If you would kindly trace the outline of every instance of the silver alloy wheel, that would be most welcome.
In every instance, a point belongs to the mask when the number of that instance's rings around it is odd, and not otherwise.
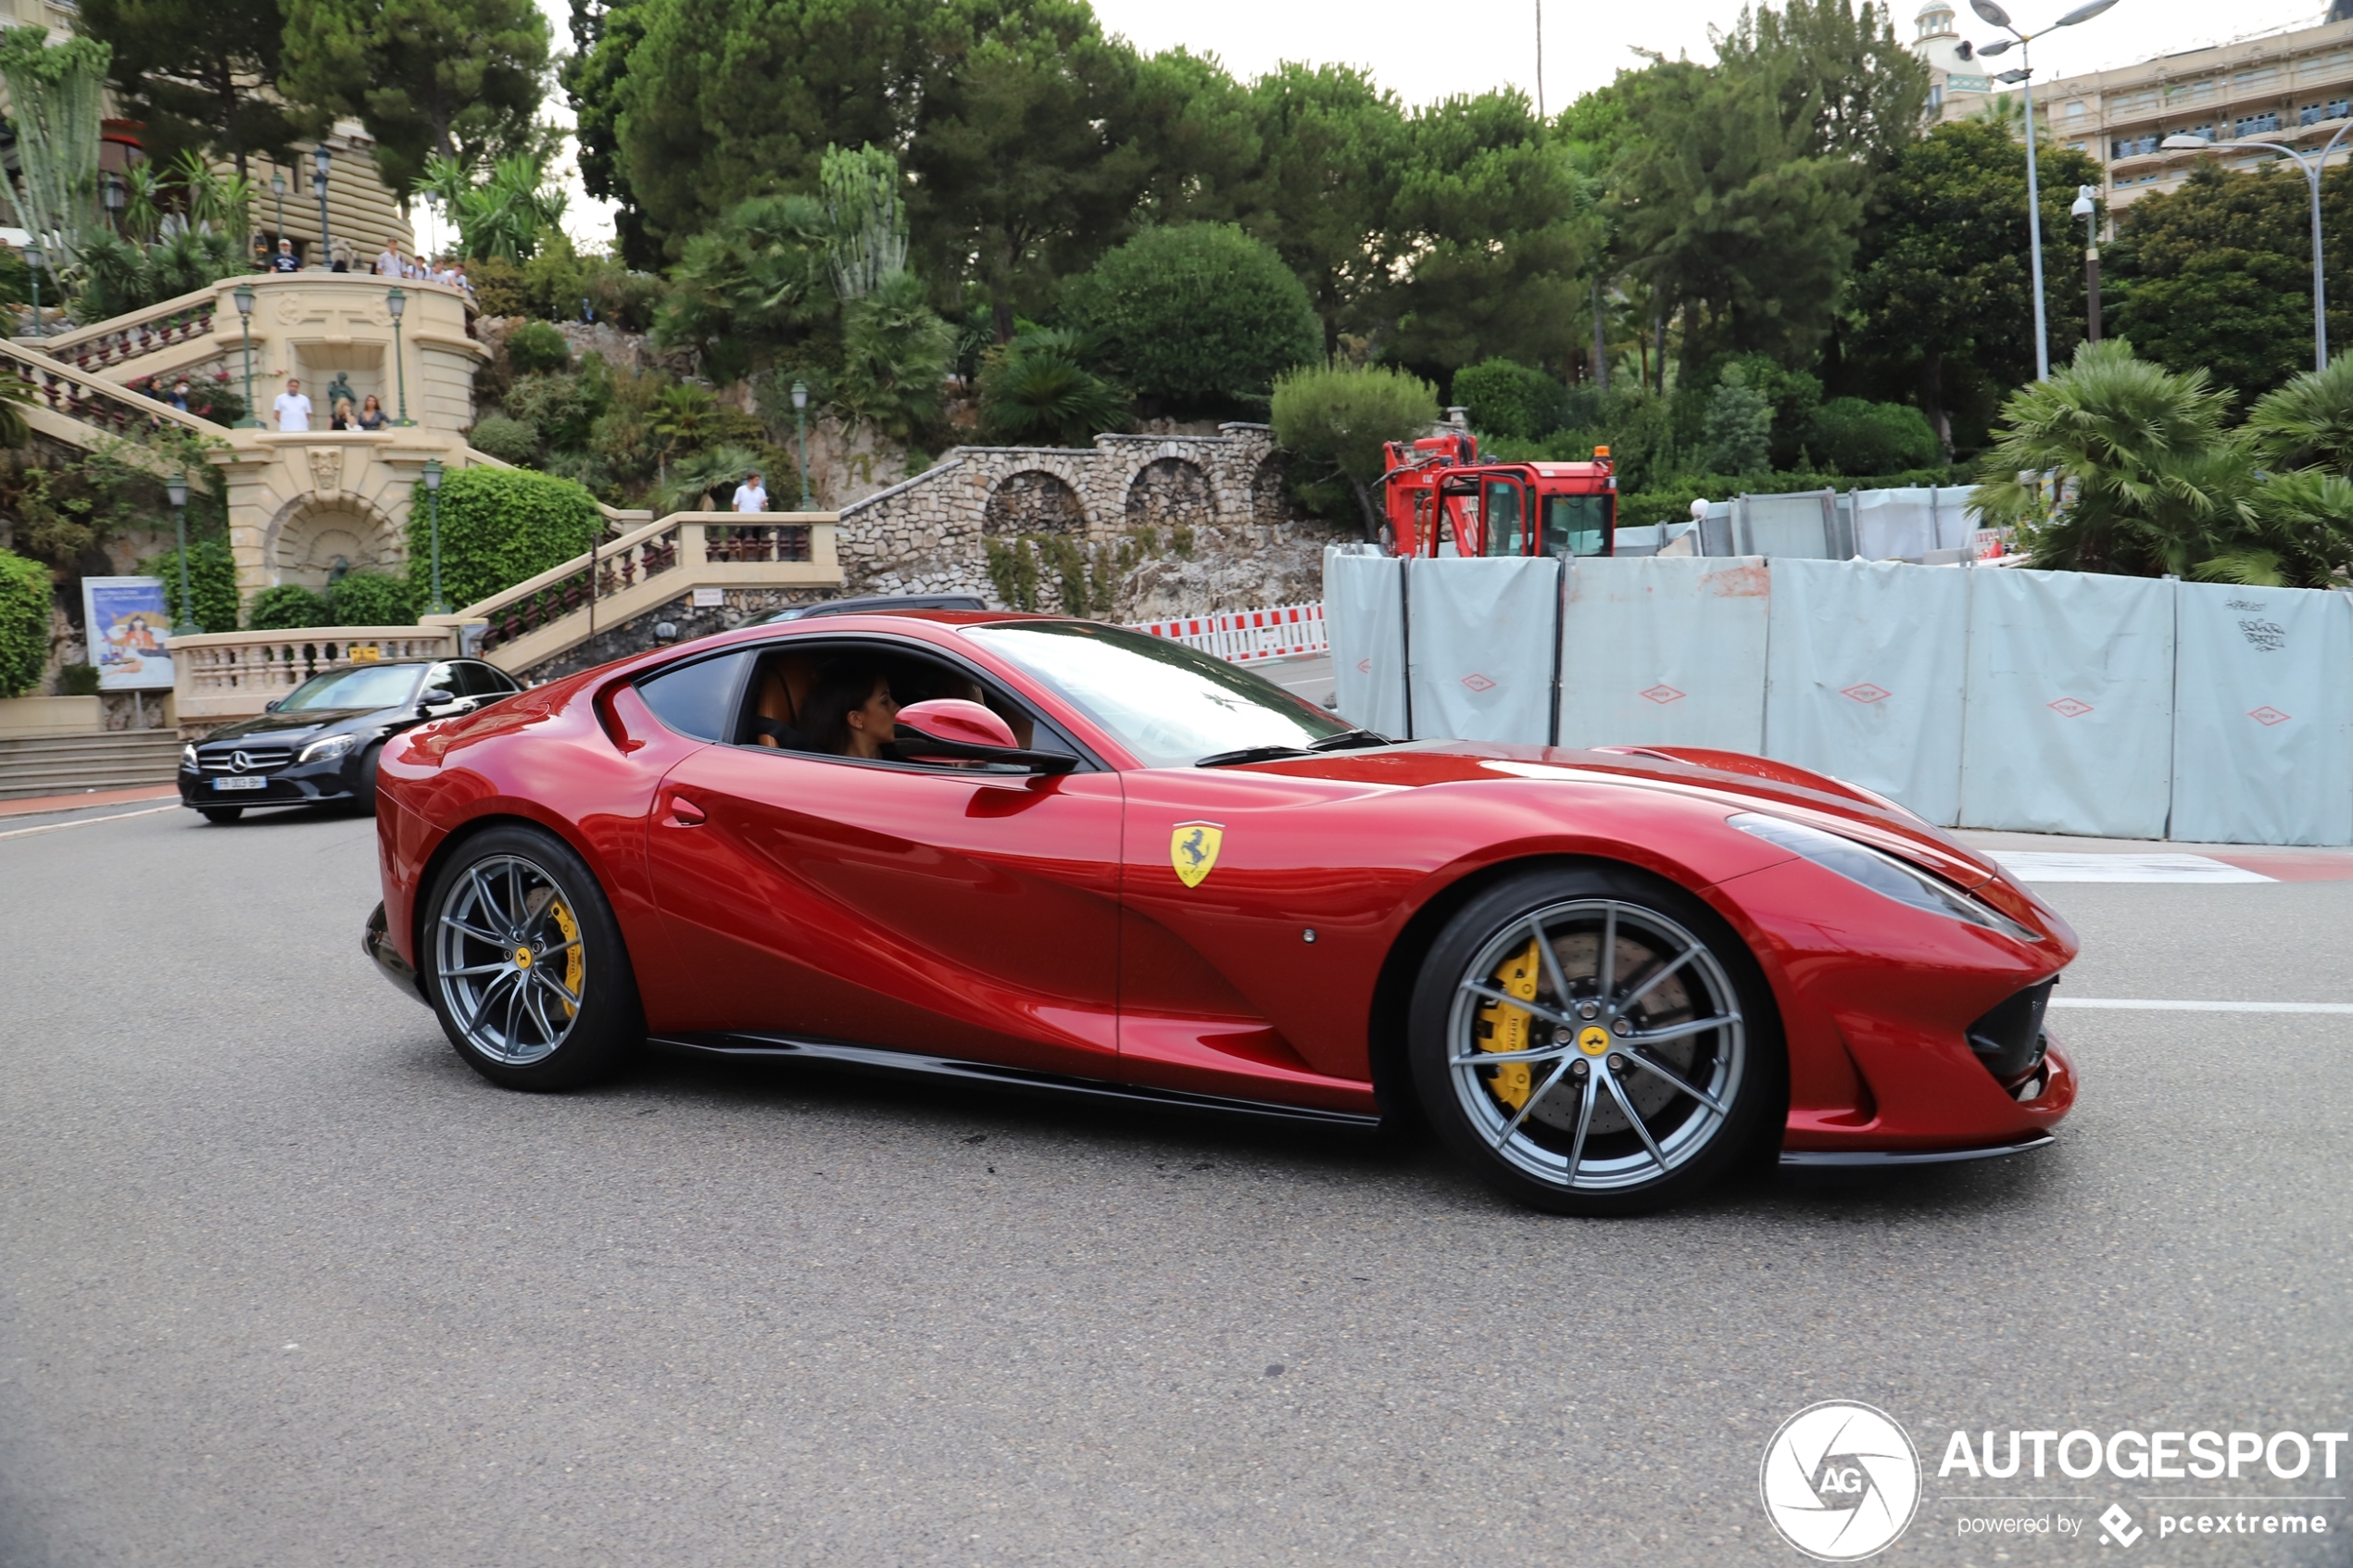
[[[1447,1034],[1449,1071],[1459,1102],[1475,1130],[1501,1158],[1548,1185],[1581,1191],[1610,1191],[1645,1185],[1678,1169],[1708,1147],[1731,1110],[1746,1065],[1745,1031],[1734,987],[1718,960],[1698,937],[1654,909],[1597,897],[1562,902],[1536,910],[1490,937],[1457,985]]]
[[[519,856],[493,856],[465,870],[452,884],[437,913],[435,979],[448,1013],[471,1047],[503,1066],[523,1066],[544,1060],[564,1042],[578,1021],[585,987],[585,965],[579,922],[555,881],[543,868]]]

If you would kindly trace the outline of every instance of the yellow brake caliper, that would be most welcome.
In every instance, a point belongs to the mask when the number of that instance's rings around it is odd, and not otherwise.
[[[579,927],[568,907],[560,899],[553,904],[551,912],[566,943],[570,945],[566,957],[565,987],[574,997],[584,997],[583,985],[585,977],[585,948],[579,945]],[[575,1010],[559,997],[556,1004],[569,1016]]]
[[[1480,1049],[1491,1052],[1516,1052],[1531,1048],[1534,1019],[1527,1010],[1491,1000],[1481,1005],[1477,1017],[1477,1030]],[[1523,1001],[1532,1001],[1537,995],[1540,957],[1537,944],[1532,938],[1523,951],[1504,962],[1491,978],[1496,987]],[[1516,1111],[1531,1092],[1531,1071],[1526,1062],[1509,1062],[1494,1068],[1489,1085],[1500,1100]]]

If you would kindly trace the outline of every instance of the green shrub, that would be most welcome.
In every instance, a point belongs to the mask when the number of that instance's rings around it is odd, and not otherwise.
[[[224,540],[198,540],[188,547],[188,569],[195,622],[206,633],[228,633],[238,629],[238,590],[233,556]],[[177,549],[140,561],[140,572],[162,579],[167,605],[175,624],[181,620],[179,554]]]
[[[442,574],[446,600],[454,608],[467,606],[585,553],[604,530],[603,518],[588,490],[576,482],[526,470],[471,468],[448,473],[439,493]],[[432,509],[422,482],[414,493],[408,528],[409,584],[420,602],[430,593]]]
[[[100,671],[94,665],[82,663],[61,665],[56,684],[56,695],[63,696],[87,696],[100,695]]]
[[[1452,402],[1468,408],[1471,423],[1479,433],[1535,441],[1563,427],[1568,411],[1567,387],[1544,372],[1506,359],[1496,358],[1456,371],[1452,383]]]
[[[335,624],[333,610],[327,597],[302,584],[284,583],[263,590],[253,602],[248,623],[253,630],[293,630]]]
[[[1840,397],[1823,405],[1815,417],[1807,448],[1816,462],[1841,474],[1874,474],[1928,466],[1939,460],[1940,447],[1934,433],[1921,410],[1906,405],[1873,402],[1853,397]]]
[[[418,597],[407,579],[384,573],[352,571],[330,585],[328,597],[333,614],[333,624],[343,626],[389,626],[416,624]]]
[[[1339,363],[1288,371],[1275,381],[1270,415],[1277,444],[1294,458],[1290,474],[1296,496],[1313,510],[1336,521],[1351,517],[1350,501],[1369,537],[1381,521],[1381,508],[1372,491],[1385,470],[1383,443],[1414,439],[1427,433],[1439,413],[1434,389],[1410,373],[1388,367],[1357,368]]]
[[[578,372],[537,372],[518,377],[500,398],[506,415],[531,426],[538,441],[552,450],[585,450],[595,420],[610,403],[610,377]]]
[[[37,562],[6,551],[0,551],[0,696],[15,697],[33,688],[46,663],[50,644],[52,585],[48,570]]]
[[[571,345],[560,332],[547,322],[534,320],[518,327],[507,336],[505,346],[507,357],[518,375],[569,369],[572,358]]]
[[[1231,225],[1189,224],[1146,231],[1111,252],[1066,288],[1063,304],[1065,317],[1100,339],[1110,364],[1139,395],[1159,400],[1173,409],[1224,411],[1244,405],[1263,408],[1276,376],[1297,366],[1319,364],[1325,357],[1322,327],[1304,286],[1274,249]]]
[[[476,301],[483,314],[498,317],[510,317],[524,314],[528,308],[522,270],[518,263],[499,257],[480,257],[465,262],[466,277],[474,289]]]
[[[539,431],[532,423],[501,415],[488,415],[477,421],[468,440],[475,449],[510,463],[528,463],[536,456],[540,444]]]
[[[990,357],[977,384],[981,433],[991,441],[1010,445],[1085,445],[1096,433],[1123,429],[1127,424],[1127,408],[1118,390],[1084,366],[1092,340],[1071,329],[1032,329],[1024,332]]]

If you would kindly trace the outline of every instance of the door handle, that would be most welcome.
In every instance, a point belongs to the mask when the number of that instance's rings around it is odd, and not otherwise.
[[[684,797],[673,795],[669,802],[669,825],[683,826],[702,825],[707,820],[707,815],[702,809]]]

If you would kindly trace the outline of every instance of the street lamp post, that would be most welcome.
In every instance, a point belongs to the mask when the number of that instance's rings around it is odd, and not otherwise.
[[[442,588],[440,538],[438,521],[438,495],[444,470],[437,458],[429,458],[422,467],[422,478],[429,496],[431,551],[431,605],[429,613],[439,615],[447,614]]]
[[[40,299],[40,276],[48,262],[40,242],[36,239],[27,244],[25,253],[31,295],[33,335],[45,337],[45,328],[43,321]]]
[[[271,182],[276,203],[276,221],[272,238],[271,254],[275,253],[277,240],[284,238],[284,200],[288,188],[283,170],[274,166]]]
[[[399,414],[396,423],[403,428],[412,426],[406,405],[405,361],[401,350],[401,328],[406,304],[406,293],[396,285],[387,293],[386,305],[395,336],[395,358],[397,379]]]
[[[2328,360],[2325,287],[2321,195],[2322,176],[2326,159],[2353,129],[2353,119],[2349,119],[2335,132],[2317,155],[2308,155],[2283,144],[2258,140],[2233,140],[2218,142],[2187,132],[2165,137],[2159,146],[2168,150],[2216,150],[2244,147],[2273,150],[2296,160],[2308,180],[2310,200],[2311,252],[2315,370],[2325,370]]]
[[[260,428],[262,423],[257,416],[254,402],[250,331],[250,318],[257,295],[249,283],[241,283],[232,294],[240,317],[243,359],[245,414],[236,423],[236,428]]]
[[[119,173],[107,172],[103,178],[101,195],[111,224],[118,234],[121,232],[122,215],[127,202],[127,196],[122,178]]]
[[[800,493],[799,510],[806,512],[813,509],[807,465],[805,411],[809,399],[809,393],[804,382],[796,379],[791,391],[791,398],[796,413]]]
[[[2084,219],[2087,223],[2087,245],[2085,254],[2086,282],[2087,341],[2095,344],[2101,340],[2101,307],[2100,304],[2097,236],[2098,220],[2096,207],[2097,186],[2079,185],[2077,197],[2070,208],[2070,215]]]
[[[175,637],[199,635],[203,629],[194,621],[191,579],[184,516],[189,486],[184,469],[167,482],[167,492],[174,515],[180,578],[179,612],[170,633]]]
[[[314,148],[313,189],[319,205],[321,223],[321,264],[323,269],[332,270],[332,245],[329,226],[327,194],[332,157],[329,147],[321,144]]]
[[[1977,57],[1998,56],[2015,45],[2020,49],[2022,68],[1998,74],[1994,80],[2020,85],[2024,109],[2030,230],[2030,260],[2038,381],[2049,380],[2047,332],[2043,275],[2036,143],[2032,97],[2030,44],[2035,34],[2026,34],[2014,28],[2007,12],[1995,0],[1970,0],[1971,7],[1983,21],[2010,32],[2011,37],[1974,50]],[[2090,19],[2114,6],[2118,0],[2089,0],[2044,30],[2048,32]]]

